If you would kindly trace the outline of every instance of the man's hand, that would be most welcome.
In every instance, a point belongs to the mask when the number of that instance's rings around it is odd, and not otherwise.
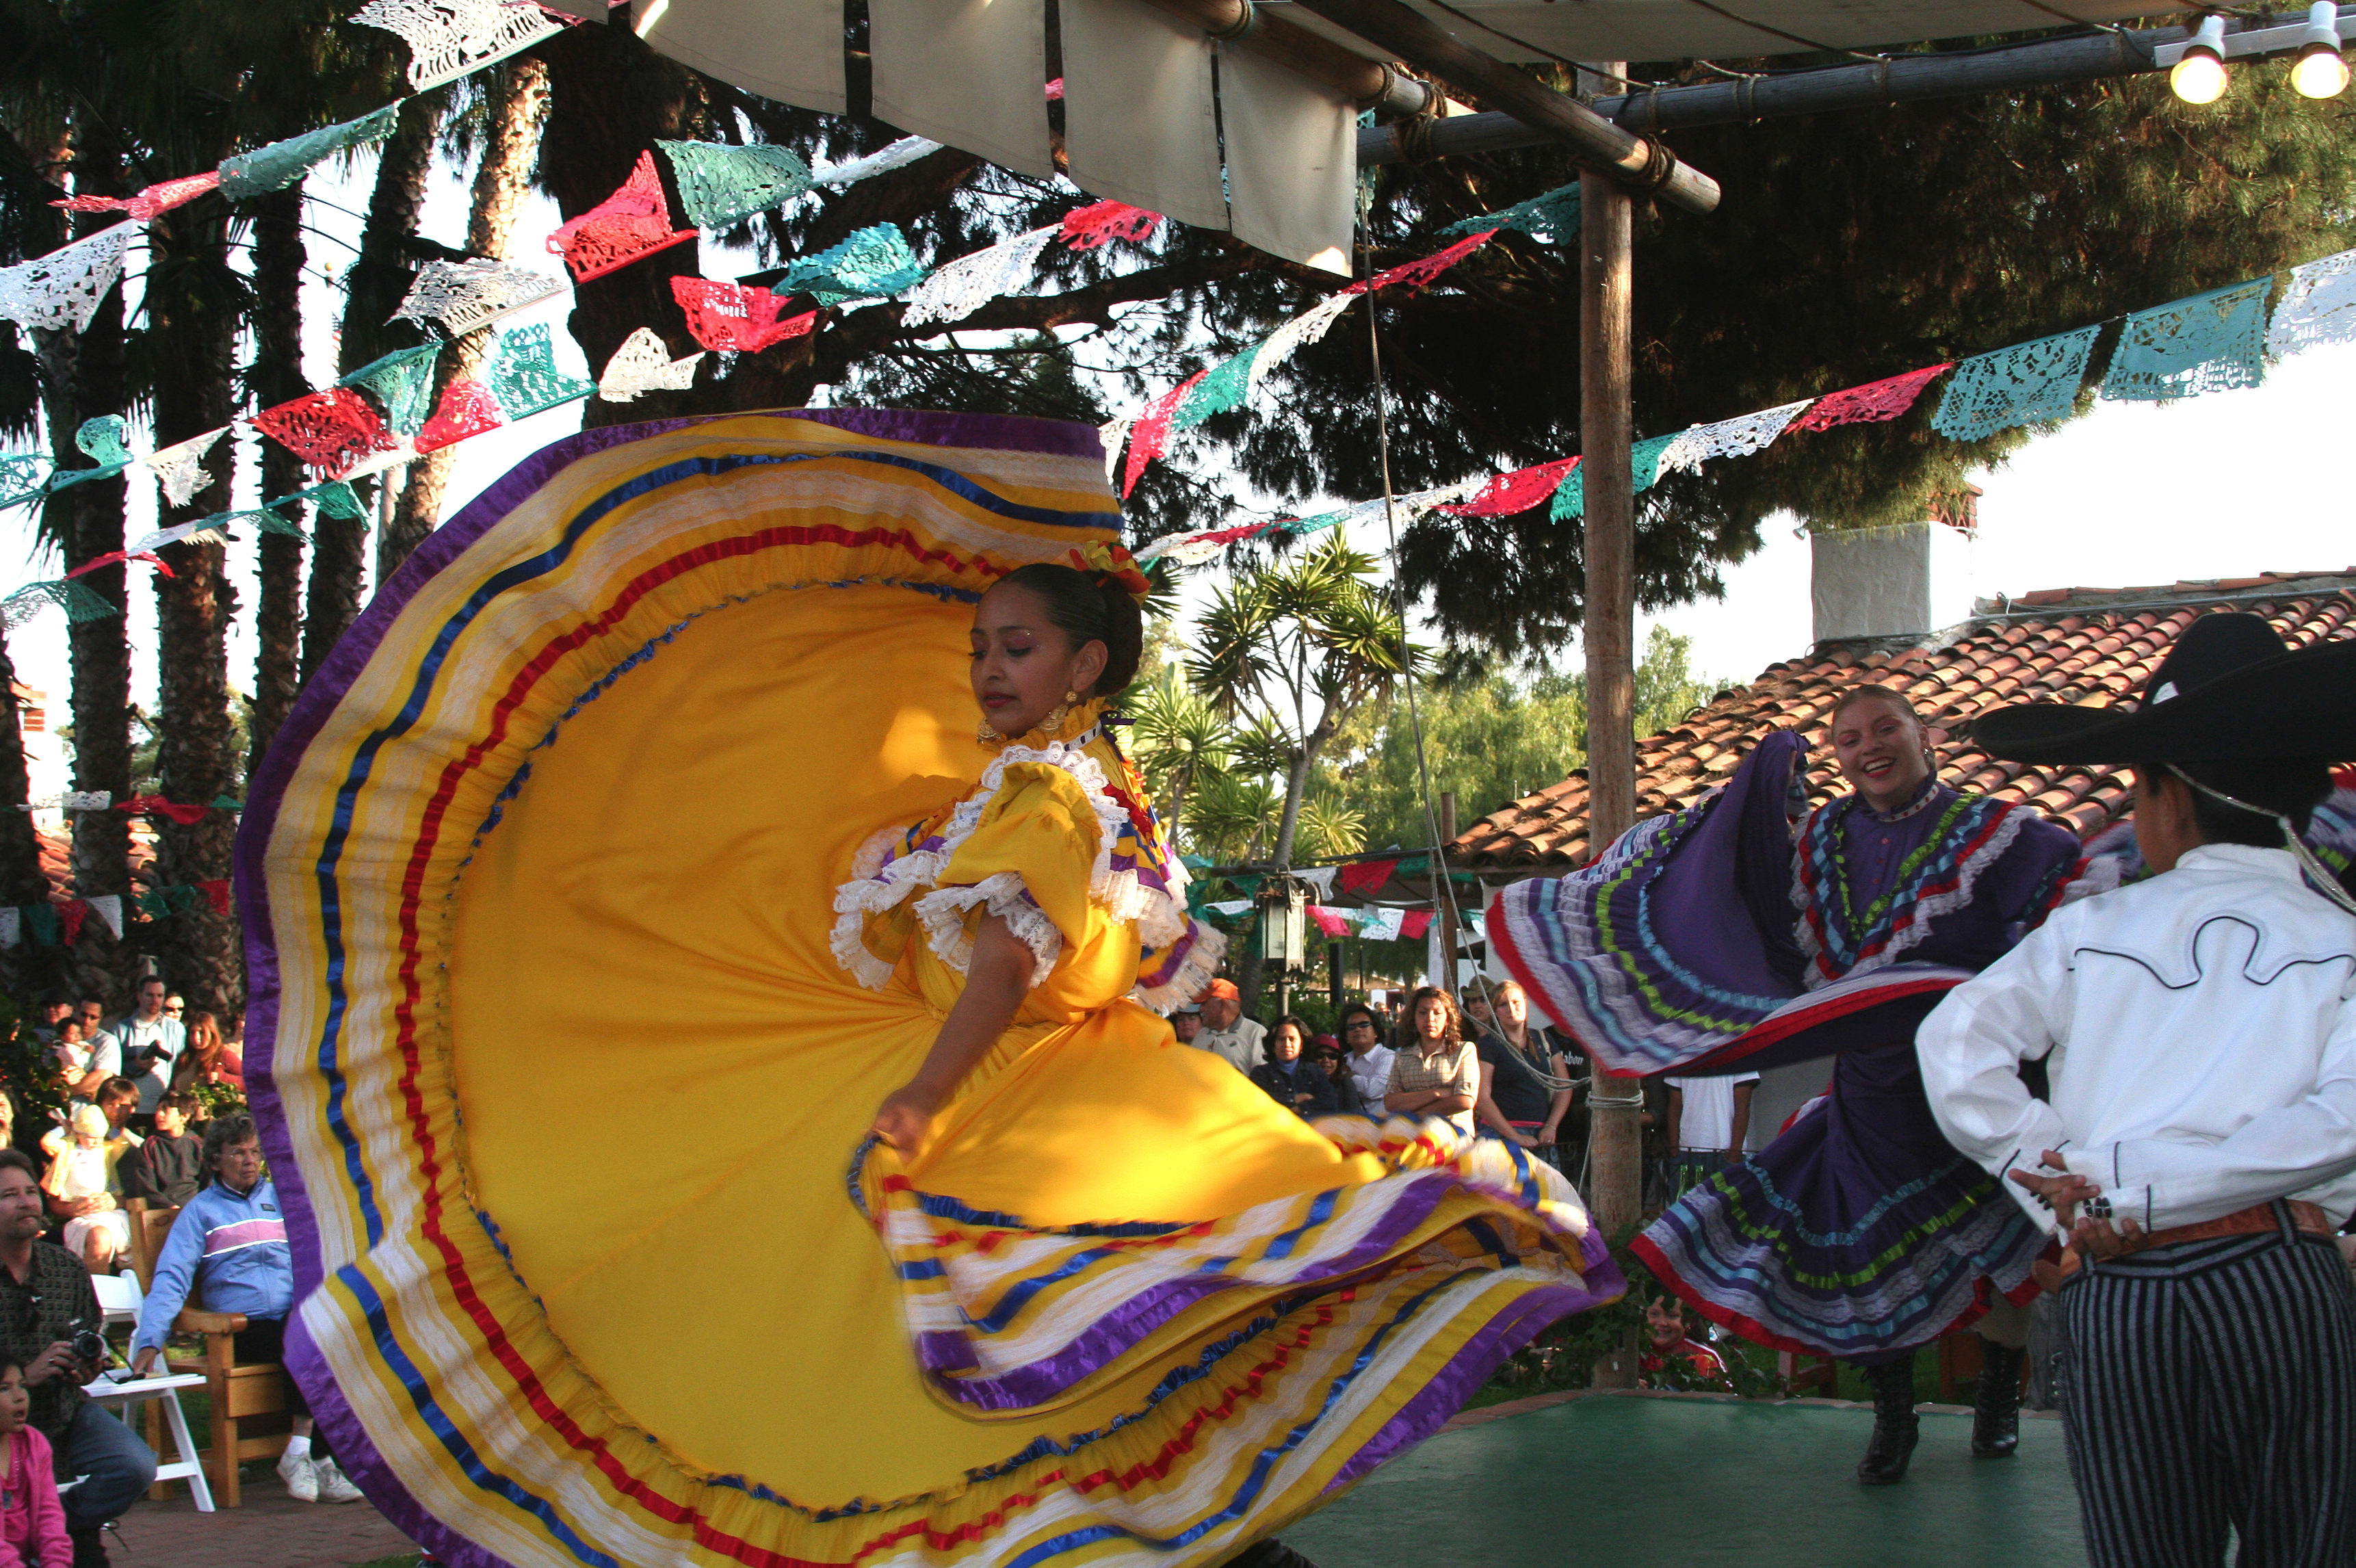
[[[2146,1243],[2145,1234],[2132,1219],[2120,1219],[2115,1229],[2108,1219],[2084,1216],[2077,1220],[2072,1230],[2072,1250],[2083,1255],[2102,1259],[2116,1258],[2142,1250]]]
[[[150,1347],[138,1351],[133,1359],[132,1368],[136,1377],[145,1378],[154,1375],[154,1370],[160,1355],[159,1348]]]
[[[2057,1151],[2044,1151],[2040,1163],[2042,1166],[2061,1174],[2048,1176],[2023,1168],[2008,1172],[2010,1181],[2044,1198],[2055,1214],[2058,1227],[2066,1233],[2072,1229],[2077,1206],[2100,1195],[2101,1188],[2086,1177],[2070,1172]]]
[[[58,1341],[51,1343],[35,1356],[24,1368],[23,1381],[28,1387],[40,1385],[61,1376],[71,1376],[75,1370],[76,1363],[70,1342]]]
[[[1730,1165],[1739,1165],[1742,1163],[1744,1157],[1743,1151],[1738,1146],[1730,1146],[1723,1152],[1723,1163]]]

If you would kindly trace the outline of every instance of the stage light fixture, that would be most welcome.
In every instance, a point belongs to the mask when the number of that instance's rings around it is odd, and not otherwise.
[[[2222,97],[2227,86],[2227,73],[2222,60],[2225,20],[2222,15],[2205,15],[2179,60],[2170,70],[2169,81],[2173,93],[2189,103],[2208,104]]]
[[[2298,58],[2290,77],[2296,91],[2313,100],[2336,97],[2349,86],[2350,70],[2343,57],[2337,25],[2337,6],[2333,0],[2316,0],[2310,6]]]

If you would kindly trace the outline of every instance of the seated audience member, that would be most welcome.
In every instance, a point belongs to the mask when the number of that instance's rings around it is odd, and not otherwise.
[[[1258,1063],[1266,1030],[1258,1021],[1242,1016],[1238,989],[1232,981],[1214,980],[1200,1001],[1202,1029],[1191,1043],[1195,1048],[1212,1052],[1247,1074]]]
[[[1479,1058],[1472,1044],[1463,1036],[1462,1016],[1453,995],[1442,988],[1425,986],[1413,992],[1408,1010],[1409,1035],[1396,1054],[1385,1096],[1385,1110],[1395,1114],[1445,1118],[1469,1135],[1474,1132],[1473,1113],[1480,1085]]]
[[[1171,1015],[1170,1019],[1177,1042],[1182,1045],[1193,1047],[1196,1045],[1203,1025],[1199,1005],[1189,1004],[1177,1009]]]
[[[205,1310],[244,1315],[249,1326],[233,1338],[238,1362],[281,1362],[286,1316],[294,1303],[291,1253],[274,1186],[266,1176],[254,1122],[245,1112],[230,1112],[209,1124],[204,1139],[205,1162],[212,1181],[182,1208],[159,1254],[134,1345],[134,1369],[144,1376],[154,1368],[174,1319],[194,1293]],[[300,1391],[290,1378],[286,1384],[294,1433],[277,1467],[292,1496],[301,1501],[350,1502],[362,1495],[337,1467],[324,1435],[316,1433]]]
[[[67,1251],[80,1259],[92,1273],[112,1273],[116,1259],[129,1248],[129,1222],[110,1186],[106,1116],[95,1105],[84,1104],[72,1111],[68,1126],[69,1138],[54,1157],[41,1183],[50,1214],[65,1221],[61,1242]]]
[[[157,1102],[153,1133],[117,1166],[124,1198],[140,1198],[157,1208],[183,1207],[203,1183],[202,1140],[187,1132],[189,1121],[198,1103],[192,1093],[174,1090]]]
[[[58,1487],[54,1455],[47,1437],[28,1424],[30,1396],[22,1365],[12,1358],[0,1356],[0,1452],[5,1455],[0,1465],[0,1563],[10,1568],[70,1568],[76,1560]]]
[[[1388,1030],[1377,1010],[1364,1003],[1344,1006],[1339,1020],[1340,1040],[1348,1056],[1348,1074],[1361,1104],[1369,1114],[1380,1115],[1391,1069],[1394,1052],[1383,1042]]]
[[[247,1090],[242,1073],[241,1053],[237,1046],[226,1041],[213,1014],[198,1011],[187,1019],[187,1046],[174,1078],[174,1088],[183,1090],[201,1086],[228,1085],[242,1099]]]
[[[101,1527],[124,1512],[154,1479],[155,1456],[125,1423],[90,1402],[82,1391],[98,1369],[75,1358],[72,1341],[79,1331],[102,1320],[91,1276],[84,1265],[40,1237],[47,1221],[37,1173],[30,1157],[14,1149],[0,1151],[0,1356],[18,1363],[30,1393],[27,1423],[48,1442],[59,1475],[81,1480],[65,1498],[65,1521],[78,1566],[103,1565],[107,1561]]]
[[[1742,1163],[1749,1122],[1751,1099],[1760,1076],[1755,1072],[1727,1077],[1668,1077],[1668,1146],[1676,1152],[1672,1190],[1680,1193],[1701,1183],[1724,1165]]]
[[[1732,1384],[1720,1356],[1710,1347],[1688,1337],[1680,1300],[1665,1294],[1646,1305],[1645,1347],[1638,1367],[1643,1386],[1693,1390],[1706,1388],[1731,1390]]]
[[[1316,1064],[1304,1059],[1309,1032],[1304,1020],[1289,1015],[1279,1020],[1267,1043],[1268,1059],[1251,1071],[1250,1078],[1274,1099],[1304,1118],[1335,1113],[1340,1109],[1330,1075]]]
[[[1365,1107],[1348,1071],[1349,1055],[1332,1036],[1320,1035],[1312,1037],[1307,1058],[1328,1077],[1333,1088],[1338,1112],[1344,1114],[1365,1114]]]

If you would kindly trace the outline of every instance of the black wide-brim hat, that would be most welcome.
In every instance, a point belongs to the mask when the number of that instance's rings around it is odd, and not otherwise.
[[[2356,641],[2340,641],[2305,650],[2290,650],[2264,617],[2230,611],[2200,616],[2179,635],[2132,709],[2033,703],[1993,710],[1972,722],[1971,739],[1993,757],[2030,763],[2120,764],[2300,759],[2343,760],[2356,757]]]

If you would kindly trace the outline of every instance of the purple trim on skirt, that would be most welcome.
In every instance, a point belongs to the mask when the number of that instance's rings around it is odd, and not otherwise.
[[[413,1541],[455,1568],[509,1568],[509,1564],[461,1536],[419,1504],[403,1487],[367,1436],[365,1430],[335,1382],[322,1355],[299,1316],[289,1315],[283,1348],[284,1365],[310,1402],[314,1422],[324,1430],[338,1467],[361,1488],[378,1510]]]
[[[1554,1322],[1600,1305],[1605,1299],[1586,1288],[1565,1285],[1527,1293],[1459,1348],[1451,1360],[1345,1464],[1325,1489],[1330,1492],[1351,1484],[1432,1435],[1477,1391],[1502,1363]],[[1618,1277],[1606,1259],[1603,1267]]]
[[[1428,1172],[1410,1177],[1411,1187],[1348,1252],[1331,1260],[1303,1259],[1300,1272],[1277,1284],[1206,1273],[1168,1282],[1134,1296],[1077,1335],[1058,1353],[989,1380],[938,1378],[934,1380],[958,1402],[991,1410],[1014,1410],[1043,1404],[1123,1355],[1153,1330],[1201,1301],[1219,1293],[1238,1289],[1291,1291],[1312,1286],[1328,1288],[1379,1262],[1404,1235],[1424,1222],[1453,1186],[1483,1191],[1446,1173]],[[975,1364],[969,1349],[965,1362],[937,1359],[941,1352],[922,1343],[942,1336],[926,1335],[920,1339],[919,1355],[927,1371]]]

